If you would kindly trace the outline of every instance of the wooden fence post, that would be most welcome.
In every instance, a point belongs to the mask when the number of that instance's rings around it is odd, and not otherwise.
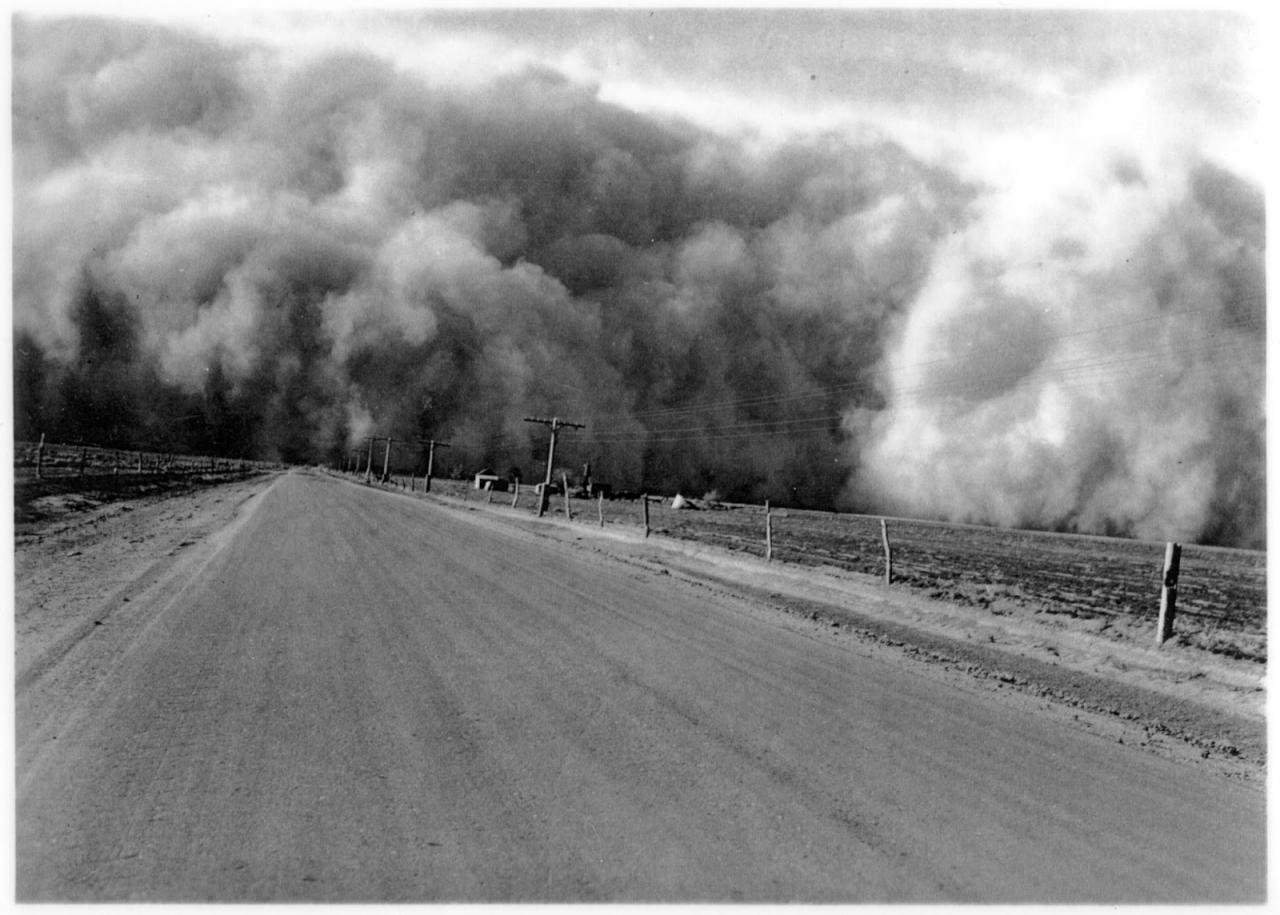
[[[599,527],[604,528],[603,505],[604,497],[602,489],[598,493],[598,498],[597,502]]]
[[[45,434],[41,433],[40,441],[36,450],[36,480],[43,479],[43,464],[45,440]]]
[[[648,538],[650,531],[650,525],[649,506],[648,495],[647,492],[642,495],[644,533],[645,538]]]
[[[885,563],[884,581],[886,585],[890,585],[892,580],[892,558],[890,544],[887,531],[887,524],[886,520],[882,518],[880,523]]]
[[[569,487],[566,473],[562,473],[562,480],[564,504],[565,515],[567,520],[571,520],[571,513],[569,497]]]
[[[1166,546],[1163,570],[1163,579],[1157,631],[1157,648],[1173,636],[1177,588],[1180,564],[1181,545],[1169,541]]]
[[[772,528],[770,504],[767,499],[764,504],[765,510],[766,551],[766,560],[771,562],[773,549],[772,540]]]
[[[486,504],[492,504],[492,497],[493,485],[492,481],[486,481],[485,485],[486,495]]]
[[[516,508],[518,503],[520,488],[520,480],[514,480],[514,493],[511,507]]]

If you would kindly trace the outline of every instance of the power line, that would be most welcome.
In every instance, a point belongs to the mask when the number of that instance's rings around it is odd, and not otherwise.
[[[862,380],[835,385],[819,387],[803,394],[769,395],[702,402],[666,408],[657,408],[635,412],[630,415],[638,420],[665,416],[676,417],[682,414],[695,414],[709,410],[782,403],[868,390],[870,386]],[[1183,309],[1146,317],[1057,334],[1035,337],[1019,342],[1018,347],[1023,348],[1040,344],[1050,344],[1077,337],[1107,332],[1158,322],[1164,322],[1173,316],[1206,313],[1207,309]],[[974,358],[968,355],[949,355],[933,359],[912,363],[899,367],[902,372]],[[1230,327],[1231,331],[1263,330],[1263,318]],[[1013,345],[1002,348],[1006,352],[1013,351]]]
[[[952,397],[980,400],[1030,382],[1053,383],[1066,388],[1080,388],[1121,375],[1143,377],[1163,371],[1169,361],[1178,357],[1199,354],[1231,355],[1261,346],[1261,340],[1218,340],[1208,346],[1174,345],[1115,358],[1087,358],[1038,366],[1029,371],[1013,370],[977,375],[965,383],[943,380],[898,389],[892,392],[891,400],[898,405],[939,397]],[[583,441],[590,444],[604,445],[676,443],[694,438],[703,441],[828,431],[843,420],[847,411],[777,419],[653,429],[598,436]],[[868,393],[876,391],[872,384],[842,385],[841,390],[860,389]],[[793,395],[787,399],[802,399],[818,395]],[[739,402],[724,401],[720,406]]]

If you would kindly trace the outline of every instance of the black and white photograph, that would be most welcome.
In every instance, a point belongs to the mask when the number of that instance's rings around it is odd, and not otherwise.
[[[10,469],[13,698],[12,895],[17,903],[1260,905],[1267,901],[1267,308],[1264,186],[1277,152],[1266,132],[1275,23],[1247,8],[337,5],[13,5],[10,9]]]

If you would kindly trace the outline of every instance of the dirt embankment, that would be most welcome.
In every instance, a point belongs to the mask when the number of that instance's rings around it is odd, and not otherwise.
[[[91,492],[52,493],[33,500],[26,515],[15,525],[15,672],[19,691],[97,628],[109,625],[109,618],[147,589],[163,585],[171,569],[227,524],[244,502],[263,490],[276,475],[260,474],[227,480],[213,476],[204,481],[188,479],[137,496],[100,497]]]

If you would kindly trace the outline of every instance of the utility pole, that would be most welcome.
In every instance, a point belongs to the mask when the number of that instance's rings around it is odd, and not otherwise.
[[[557,434],[560,429],[565,427],[580,429],[586,428],[584,424],[562,420],[557,417],[551,419],[526,417],[523,421],[543,424],[550,427],[551,432],[545,479],[539,502],[538,516],[543,517],[549,501],[549,489],[552,482],[553,468]]]
[[[418,443],[428,446],[428,459],[426,473],[424,480],[424,492],[430,492],[430,483],[433,471],[434,457],[434,451],[436,447],[451,447],[450,442],[442,442],[431,439],[426,441],[418,440]]]
[[[366,484],[371,483],[372,479],[371,472],[373,452],[373,447],[376,440],[375,436],[368,436],[368,443],[369,441],[365,480]]]
[[[1157,639],[1157,648],[1174,635],[1174,621],[1181,552],[1182,548],[1179,543],[1169,542],[1166,546],[1163,574],[1163,584],[1159,609]]]
[[[387,482],[389,478],[388,472],[389,468],[389,456],[393,439],[389,436],[386,440],[386,448],[384,454],[384,465],[381,478],[381,482]]]

